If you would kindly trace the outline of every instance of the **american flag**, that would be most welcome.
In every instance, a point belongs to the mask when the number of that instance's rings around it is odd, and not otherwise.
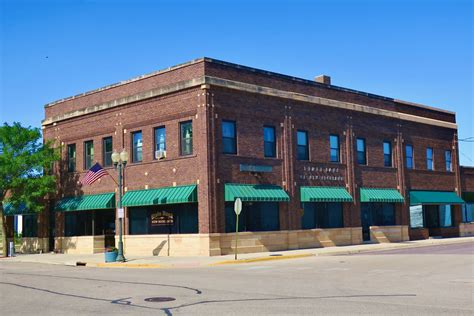
[[[99,163],[96,163],[95,165],[91,167],[87,173],[81,181],[82,185],[90,185],[103,176],[108,175],[107,171],[103,169]]]

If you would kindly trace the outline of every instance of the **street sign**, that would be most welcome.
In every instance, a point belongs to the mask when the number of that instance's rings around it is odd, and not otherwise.
[[[120,218],[124,218],[124,208],[117,208],[117,217]]]
[[[238,215],[241,213],[242,207],[242,202],[240,198],[237,198],[235,201],[234,206],[234,210],[237,216]]]
[[[241,214],[242,206],[242,202],[240,198],[237,198],[234,203],[234,209],[236,216],[236,225],[235,252],[235,260],[237,260],[238,246],[238,234],[239,216],[240,212]]]

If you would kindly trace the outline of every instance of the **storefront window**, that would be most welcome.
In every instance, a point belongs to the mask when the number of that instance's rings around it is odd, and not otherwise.
[[[417,205],[415,206],[410,206],[410,227],[413,228],[421,228],[424,226],[423,221],[423,209],[422,205]]]
[[[474,204],[470,203],[466,203],[468,204],[464,204],[462,208],[462,221],[465,222],[474,222]]]
[[[393,203],[361,203],[362,214],[366,216],[366,219],[368,226],[386,226],[395,225],[395,207]]]
[[[93,216],[92,211],[70,211],[65,213],[65,237],[74,236],[92,236],[92,218]]]
[[[37,215],[36,214],[32,214],[30,215],[22,215],[22,237],[37,237],[38,227]]]
[[[304,209],[304,213],[302,219],[302,229],[323,228],[336,228],[343,227],[343,210],[342,203],[304,203],[303,207]]]
[[[181,204],[165,205],[142,207],[131,207],[129,210],[130,234],[134,235],[153,234],[177,234],[198,233],[198,215],[197,204],[193,203]]]
[[[439,208],[439,219],[440,227],[448,227],[452,226],[452,217],[451,206],[449,205],[440,205]]]
[[[272,202],[244,202],[241,213],[239,216],[239,231],[277,231],[280,229],[279,218],[279,208],[278,203]],[[233,203],[226,203],[226,232],[235,232],[236,216],[233,207]]]

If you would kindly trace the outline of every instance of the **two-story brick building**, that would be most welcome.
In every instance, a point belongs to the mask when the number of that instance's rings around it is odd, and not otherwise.
[[[66,252],[102,252],[105,245],[112,245],[116,234],[117,176],[110,158],[111,152],[125,150],[131,155],[125,170],[123,203],[125,207],[124,244],[126,255],[216,255],[232,253],[235,235],[234,200],[238,197],[244,201],[240,221],[239,252],[251,252],[357,244],[367,240],[375,242],[391,242],[439,236],[458,236],[472,233],[472,224],[462,222],[472,220],[472,208],[464,206],[462,196],[470,196],[474,190],[474,173],[470,168],[460,169],[455,113],[430,107],[335,86],[326,75],[318,77],[314,81],[301,79],[203,57],[187,63],[51,103],[45,106],[44,137],[62,147],[63,159],[57,167],[58,193],[45,212],[39,216],[38,238],[34,241],[36,246]],[[78,182],[96,161],[111,174],[90,186],[82,186]]]

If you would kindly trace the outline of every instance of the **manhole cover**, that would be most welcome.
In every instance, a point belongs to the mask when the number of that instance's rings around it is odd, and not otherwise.
[[[174,301],[175,299],[176,298],[168,297],[152,297],[144,299],[144,301],[149,302],[165,302]]]

